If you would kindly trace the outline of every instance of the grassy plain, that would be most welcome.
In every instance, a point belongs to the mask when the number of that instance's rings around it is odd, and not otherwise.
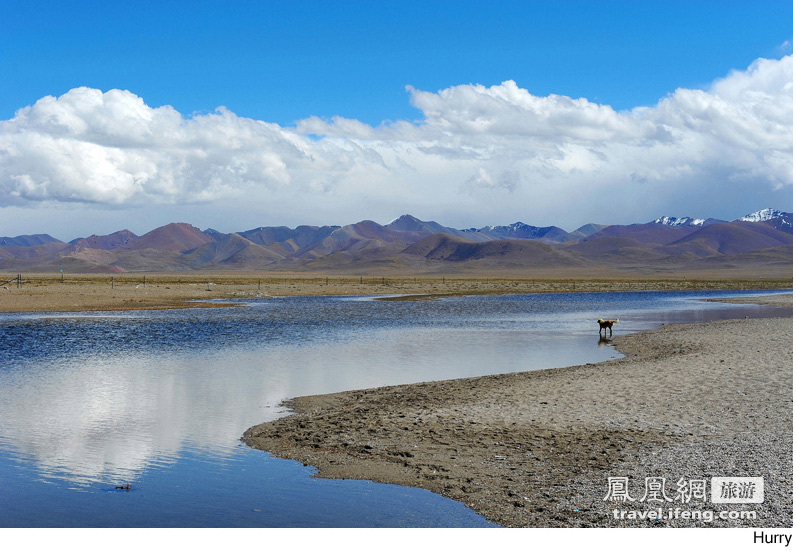
[[[22,274],[18,280],[16,274],[0,274],[0,312],[56,312],[106,310],[160,309],[230,305],[219,301],[275,296],[370,295],[402,295],[400,300],[415,300],[454,295],[568,292],[666,290],[775,289],[792,287],[792,278],[685,278],[625,278],[619,277],[571,278],[561,275],[548,275],[539,277],[517,276],[350,276],[307,274],[240,273],[202,274],[96,274],[84,275]]]

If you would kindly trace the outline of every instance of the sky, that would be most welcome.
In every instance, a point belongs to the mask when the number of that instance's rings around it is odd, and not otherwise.
[[[64,240],[127,228],[139,234],[175,220],[230,233],[267,225],[346,224],[368,218],[384,224],[405,213],[459,228],[524,222],[573,229],[585,223],[641,223],[665,215],[732,219],[766,207],[793,211],[792,3],[779,1],[733,2],[692,1],[358,2],[57,2],[2,0],[0,27],[0,236],[46,232]]]

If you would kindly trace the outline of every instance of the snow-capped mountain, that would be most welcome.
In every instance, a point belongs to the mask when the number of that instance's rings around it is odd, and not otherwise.
[[[536,238],[542,236],[552,228],[550,227],[546,227],[542,228],[526,224],[522,222],[516,222],[509,225],[495,225],[483,228],[481,231],[490,233],[501,236],[512,237],[531,237]]]
[[[764,222],[774,227],[779,230],[791,233],[793,232],[793,214],[769,208],[746,215],[735,221]]]
[[[691,226],[704,226],[707,220],[688,217],[678,217],[664,216],[653,221],[653,223],[676,227]]]
[[[777,229],[792,233],[793,225],[793,214],[770,208],[768,208],[747,215],[734,220],[736,222],[751,222],[755,223],[766,222]],[[705,227],[717,223],[722,223],[725,221],[712,218],[702,219],[687,217],[677,217],[666,216],[656,219],[651,223],[660,224],[672,227]]]
[[[502,239],[529,239],[556,242],[563,242],[571,239],[570,234],[558,227],[553,226],[543,227],[538,227],[521,222],[517,222],[509,225],[496,225],[483,227],[479,229],[472,228],[468,229],[461,229],[463,233],[475,235],[486,237],[491,240]]]

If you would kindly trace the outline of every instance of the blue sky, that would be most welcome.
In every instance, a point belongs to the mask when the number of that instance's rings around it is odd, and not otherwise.
[[[609,104],[618,110],[652,104],[678,87],[699,88],[734,68],[744,68],[756,58],[782,55],[779,47],[792,36],[791,2],[764,1],[754,2],[701,1],[497,2],[329,2],[41,2],[27,0],[5,2],[0,45],[0,117],[7,119],[19,108],[50,94],[58,96],[77,86],[130,89],[153,106],[169,104],[185,114],[226,106],[236,114],[286,125],[311,115],[355,118],[371,124],[420,116],[408,103],[404,85],[434,91],[458,84],[478,83],[492,86],[510,78],[536,95],[560,94]]]
[[[16,112],[48,96],[60,97],[75,88],[128,91],[149,109],[169,105],[187,122],[224,106],[235,118],[269,123],[331,148],[356,149],[367,143],[390,166],[396,139],[404,148],[453,147],[436,144],[437,135],[411,138],[406,134],[430,128],[437,113],[439,130],[452,128],[449,110],[472,117],[492,107],[463,105],[484,91],[454,87],[480,84],[505,101],[502,90],[489,90],[511,80],[523,94],[512,96],[527,110],[529,98],[583,98],[618,114],[656,105],[679,89],[707,90],[734,70],[744,72],[758,59],[781,60],[792,52],[792,4],[788,2],[690,2],[407,2],[3,2],[0,27],[0,121],[13,122]],[[409,211],[420,217],[465,226],[523,220],[530,223],[578,226],[604,213],[581,209],[556,217],[555,212],[583,195],[571,176],[595,165],[580,157],[571,163],[560,160],[587,139],[581,134],[548,144],[528,143],[528,156],[554,148],[559,152],[554,170],[568,172],[567,182],[552,180],[543,189],[560,187],[560,206],[551,200],[535,210],[529,203],[542,174],[509,162],[523,151],[517,145],[505,156],[459,171],[415,157],[392,166],[413,165],[413,174],[388,172],[369,186],[357,180],[358,162],[336,169],[338,179],[326,178],[322,164],[312,171],[291,162],[272,139],[256,144],[273,148],[272,159],[253,172],[250,160],[240,158],[237,174],[248,173],[240,187],[221,183],[219,164],[174,175],[163,160],[150,159],[132,170],[130,158],[118,161],[119,136],[108,144],[90,132],[95,121],[83,118],[90,129],[75,140],[70,156],[98,156],[130,179],[117,187],[139,187],[140,194],[113,194],[93,188],[89,193],[62,174],[40,174],[28,168],[65,163],[64,150],[45,160],[14,158],[12,172],[0,173],[1,235],[32,226],[31,209],[60,233],[87,233],[87,224],[74,223],[75,213],[88,213],[103,233],[127,217],[145,227],[178,219],[220,228],[240,203],[258,206],[257,215],[243,217],[242,225],[344,223],[364,218],[388,218]],[[763,175],[757,167],[722,167],[712,158],[688,177],[705,181],[705,194],[694,202],[693,185],[683,189],[690,199],[673,197],[648,209],[676,210],[676,215],[727,217],[777,201],[786,210],[792,203],[792,177]],[[641,199],[668,189],[677,171],[642,175],[635,169],[649,165],[647,160],[628,169],[624,181],[653,187],[628,207],[647,206]],[[449,196],[471,195],[473,201],[450,207],[443,197],[425,198],[424,188],[398,191],[401,182],[430,180],[430,175],[449,188]],[[738,186],[726,204],[713,202],[714,213],[681,213],[690,207],[708,210],[722,180],[751,179],[762,191],[755,195]],[[495,210],[484,210],[475,186],[509,195]],[[450,90],[445,106],[424,95]],[[386,129],[384,122],[409,122],[415,129]],[[332,125],[336,115],[368,128]],[[763,149],[747,148],[744,154],[762,161]],[[506,143],[491,135],[490,153]],[[176,178],[185,193],[171,194]],[[187,161],[172,159],[167,162],[185,169]],[[256,174],[269,183],[258,188]],[[675,125],[656,116],[657,125]],[[720,157],[714,145],[704,151]],[[598,167],[595,181],[606,176]],[[562,128],[544,130],[552,136]],[[303,199],[290,206],[291,196]]]

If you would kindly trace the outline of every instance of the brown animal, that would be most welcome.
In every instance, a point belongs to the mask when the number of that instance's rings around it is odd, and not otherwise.
[[[604,329],[606,330],[606,337],[608,334],[609,330],[612,337],[612,328],[613,324],[619,321],[619,319],[611,320],[598,319],[598,323],[600,327],[600,334],[602,334]]]

